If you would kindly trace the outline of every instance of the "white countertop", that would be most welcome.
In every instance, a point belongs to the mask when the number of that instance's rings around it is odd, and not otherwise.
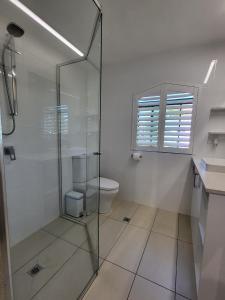
[[[194,165],[195,165],[200,176],[204,185],[205,189],[208,193],[216,194],[220,194],[225,195],[225,173],[218,172],[206,171],[204,167],[201,164],[201,159],[200,159],[196,157],[192,157]]]

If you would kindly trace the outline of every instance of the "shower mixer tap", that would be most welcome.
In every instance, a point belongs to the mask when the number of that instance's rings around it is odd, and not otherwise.
[[[4,154],[9,156],[11,161],[17,160],[16,159],[15,150],[14,146],[5,146],[4,149]]]

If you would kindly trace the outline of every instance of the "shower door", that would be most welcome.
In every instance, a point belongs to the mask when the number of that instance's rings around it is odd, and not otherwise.
[[[101,14],[97,14],[92,36],[86,58],[78,60],[66,62],[57,66],[58,119],[59,162],[60,207],[61,215],[64,219],[75,222],[81,228],[75,232],[71,240],[75,244],[80,247],[79,251],[86,255],[85,250],[90,255],[84,267],[88,270],[85,275],[91,280],[98,270],[99,266],[99,202],[100,194],[99,190],[100,170],[100,122],[101,86]],[[76,195],[75,199],[70,195]],[[90,266],[89,259],[92,261]]]

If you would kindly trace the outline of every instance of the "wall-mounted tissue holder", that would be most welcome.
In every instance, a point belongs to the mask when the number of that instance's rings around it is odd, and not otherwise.
[[[142,158],[142,153],[138,152],[134,152],[131,154],[131,158],[136,161],[140,161]]]

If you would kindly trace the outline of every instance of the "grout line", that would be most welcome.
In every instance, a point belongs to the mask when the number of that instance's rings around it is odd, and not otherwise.
[[[108,260],[107,259],[109,256],[112,250],[119,240],[121,236],[125,230],[128,226],[129,225],[124,222],[123,224],[126,225],[124,227],[119,234],[115,240],[112,246],[109,250],[107,255],[105,256],[104,260]]]
[[[67,221],[72,223],[72,224],[69,228],[65,229],[62,233],[58,235],[53,233],[46,229],[44,228],[47,226],[53,222],[54,222],[54,220],[42,228],[39,230],[41,230],[54,236],[58,238],[65,234],[65,233],[71,229],[74,225],[75,224],[80,225],[77,223],[73,223],[72,221],[68,221],[67,219]]]
[[[124,270],[128,272],[133,274],[133,275],[137,274],[135,272],[128,269],[124,267],[113,262],[106,259],[104,261],[111,264]]]
[[[78,250],[78,247],[73,253],[61,266],[56,272],[52,274],[52,275],[44,284],[30,299],[31,300],[47,285],[62,269],[69,260],[75,255]]]
[[[138,277],[139,277],[151,283],[156,285],[173,293],[174,295],[175,293],[175,291],[166,287],[162,285],[161,284],[149,279],[149,278],[143,276],[125,268],[124,267],[117,264],[106,259],[103,259],[103,261],[102,266],[104,262],[107,262],[111,264],[128,272],[134,275],[136,275],[135,278]],[[188,298],[180,293],[177,293],[177,295],[184,297],[185,299],[192,300]]]
[[[39,290],[29,299],[31,300],[48,284],[62,269],[69,261],[74,255],[76,255],[79,250],[80,250],[84,251],[90,255],[90,252],[88,250],[84,249],[80,248],[82,247],[77,247],[73,253],[61,266],[57,271],[53,274],[52,275]],[[74,246],[73,243],[72,245]],[[94,272],[93,273],[94,275]]]
[[[192,245],[193,243],[189,241],[184,240],[178,237],[177,238],[175,237],[169,236],[171,235],[166,234],[153,230],[152,229],[152,233],[156,233],[169,238],[180,241],[181,242],[188,243],[186,244]]]
[[[158,208],[156,211],[152,225],[150,229],[150,231],[146,240],[145,246],[142,252],[142,254],[139,261],[138,266],[136,270],[134,278],[129,291],[127,298],[127,300],[129,300],[129,297],[131,293],[132,287],[133,289],[134,282],[137,276],[139,268],[145,252],[147,246],[152,230],[153,227],[156,219],[156,217],[158,213]]]
[[[147,278],[141,275],[137,274],[137,278],[138,277],[145,279],[145,280],[154,284],[171,292],[175,295],[175,291],[171,289],[170,289],[167,287],[166,287],[159,283],[149,279],[150,278]]]

